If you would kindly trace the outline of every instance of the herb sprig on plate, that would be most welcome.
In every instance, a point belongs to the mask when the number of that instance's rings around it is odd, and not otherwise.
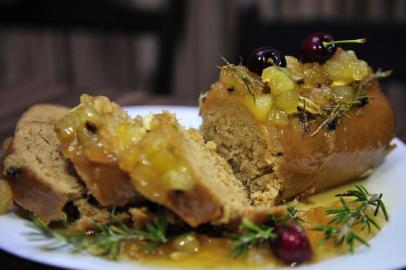
[[[241,222],[240,229],[241,233],[227,234],[231,239],[231,243],[234,249],[228,254],[232,257],[237,257],[242,255],[246,253],[251,246],[263,245],[269,240],[278,236],[273,232],[273,228],[269,226],[261,225],[257,225],[248,219],[243,219],[242,224]]]
[[[51,228],[43,222],[38,217],[33,217],[31,227],[37,230],[28,234],[32,240],[40,241],[49,240],[50,242],[42,247],[47,250],[53,250],[68,247],[72,253],[77,253],[83,251],[87,251],[93,255],[100,256],[113,260],[116,260],[123,250],[127,243],[138,240],[144,243],[139,250],[141,252],[151,252],[168,241],[166,234],[167,226],[167,221],[163,218],[156,218],[153,222],[148,224],[142,229],[134,229],[129,227],[122,223],[115,225],[97,224],[93,224],[93,230],[77,234],[70,234],[65,231]]]
[[[246,253],[251,246],[260,246],[264,244],[268,241],[277,237],[277,235],[274,231],[274,226],[264,225],[257,225],[248,219],[243,219],[240,226],[240,233],[227,233],[226,235],[231,238],[231,244],[233,248],[229,255],[232,257],[237,257],[242,255]],[[290,205],[287,209],[287,213],[281,217],[277,217],[273,215],[270,215],[270,220],[271,218],[273,224],[279,224],[287,222],[287,221],[304,222],[298,215],[298,210]]]
[[[333,241],[337,245],[347,245],[351,253],[354,253],[355,243],[358,242],[366,246],[370,245],[365,239],[360,236],[359,232],[364,231],[368,234],[370,234],[375,230],[379,231],[381,229],[375,218],[380,212],[387,222],[389,218],[386,208],[382,199],[383,194],[369,193],[367,189],[361,185],[356,185],[355,189],[351,189],[341,194],[336,195],[340,200],[342,206],[335,208],[327,209],[326,214],[331,217],[331,220],[325,224],[317,226],[312,230],[322,231],[324,236],[321,242]]]

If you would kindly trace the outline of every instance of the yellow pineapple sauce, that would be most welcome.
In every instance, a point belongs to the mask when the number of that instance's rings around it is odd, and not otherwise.
[[[147,255],[137,252],[131,251],[131,247],[128,247],[125,254],[128,259],[132,259],[139,263],[146,265],[167,268],[202,269],[271,269],[281,267],[288,266],[273,256],[272,252],[268,246],[256,247],[252,248],[244,255],[236,258],[228,256],[232,248],[228,238],[215,238],[204,235],[195,235],[200,243],[198,251],[190,253],[174,251],[173,245],[169,243],[164,246],[155,255]],[[325,213],[325,209],[335,207],[341,207],[339,200],[335,195],[354,188],[355,184],[364,184],[363,180],[345,185],[311,196],[304,202],[298,202],[295,206],[299,211],[299,216],[306,222],[301,224],[305,229],[313,250],[313,258],[309,263],[315,263],[319,261],[342,255],[349,254],[349,249],[347,245],[337,246],[331,242],[320,244],[320,239],[324,238],[322,232],[310,230],[312,226],[323,224],[327,222],[329,218]],[[367,241],[374,237],[377,232],[374,229],[371,234],[360,232],[359,235]],[[384,219],[380,213],[375,219],[381,227],[384,225]],[[360,244],[356,243],[356,248]]]

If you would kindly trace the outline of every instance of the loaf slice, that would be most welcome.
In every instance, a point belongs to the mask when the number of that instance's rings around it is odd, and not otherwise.
[[[133,123],[130,117],[116,104],[111,102],[106,97],[98,97],[94,98],[85,94],[81,96],[81,104],[74,108],[56,124],[55,130],[61,143],[61,147],[64,157],[71,161],[78,174],[85,184],[91,195],[104,207],[124,206],[128,204],[135,203],[143,199],[132,187],[128,173],[122,170],[118,166],[118,160],[117,151],[120,149],[122,141],[117,137],[121,134],[120,130],[122,127],[135,125],[133,129],[137,130],[141,123],[135,122]]]
[[[108,179],[111,183],[110,192],[118,188],[124,188],[128,190],[136,190],[147,199],[169,208],[190,225],[194,227],[204,223],[226,223],[239,216],[239,210],[250,205],[244,189],[240,182],[235,178],[228,164],[218,156],[212,146],[208,148],[199,134],[194,130],[186,131],[181,127],[174,116],[168,112],[132,120],[121,108],[104,97],[92,97],[85,95],[81,97],[81,105],[72,111],[57,124],[57,132],[62,144],[65,156],[71,160],[94,196],[103,204],[102,198],[89,184],[95,186],[99,185],[101,176],[94,174],[83,175],[82,171],[90,171],[101,165],[113,168],[124,177],[117,179]]]
[[[249,206],[249,202],[245,190],[239,181],[235,178],[229,165],[217,155],[214,144],[205,145],[202,138],[198,132],[192,129],[187,131],[182,128],[171,113],[166,112],[149,117],[145,127],[148,131],[144,136],[131,150],[136,156],[131,157],[137,161],[126,162],[123,168],[130,173],[133,186],[142,194],[151,201],[158,203],[172,210],[190,225],[194,227],[204,223],[220,224],[227,223],[240,216],[240,210]]]
[[[74,176],[69,173],[69,163],[64,159],[59,150],[59,142],[54,131],[54,126],[51,122],[29,121],[27,119],[33,120],[38,118],[43,119],[41,113],[39,118],[32,115],[28,111],[17,125],[14,137],[8,147],[3,160],[3,174],[8,180],[13,192],[14,200],[23,208],[31,211],[45,222],[50,222],[67,218],[63,210],[67,202],[80,198],[84,192],[83,187]],[[62,114],[68,110],[60,107],[50,107],[46,106],[43,113],[47,115],[49,107],[55,110],[48,120],[55,120],[54,116],[57,118],[56,112]],[[35,107],[35,113],[41,111],[41,107]]]

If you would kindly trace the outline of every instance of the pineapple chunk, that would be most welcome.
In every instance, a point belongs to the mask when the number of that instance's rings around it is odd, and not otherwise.
[[[285,111],[286,113],[291,114],[297,112],[297,107],[299,100],[299,94],[296,88],[296,84],[288,74],[289,71],[280,67],[272,66],[263,70],[262,76],[262,80],[267,83],[271,90],[272,97],[275,102],[275,106],[281,110]]]
[[[299,95],[297,91],[289,91],[284,93],[283,93],[275,97],[275,103],[276,107],[282,110],[288,114],[291,114],[297,112],[297,106],[299,102]]]
[[[249,95],[245,95],[242,99],[244,104],[257,119],[264,122],[268,119],[268,115],[272,105],[272,98],[270,94],[261,94],[259,95],[255,95],[255,97]]]
[[[352,51],[337,50],[333,57],[326,62],[323,66],[328,75],[327,75],[329,79],[333,81],[333,86],[340,85],[348,84],[354,81],[359,81],[364,79],[372,73],[371,69],[365,61],[359,60],[354,52]]]
[[[295,83],[294,82],[286,72],[282,71],[282,68],[274,66],[271,66],[263,70],[262,75],[261,77],[262,81],[267,83],[271,90],[272,95],[276,96],[289,91],[294,91],[295,87]]]

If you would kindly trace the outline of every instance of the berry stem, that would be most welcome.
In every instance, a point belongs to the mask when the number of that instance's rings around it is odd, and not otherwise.
[[[343,44],[356,43],[361,44],[366,42],[368,40],[365,38],[359,38],[361,39],[346,40],[332,41],[326,42],[322,42],[322,45],[325,47],[335,44]]]

